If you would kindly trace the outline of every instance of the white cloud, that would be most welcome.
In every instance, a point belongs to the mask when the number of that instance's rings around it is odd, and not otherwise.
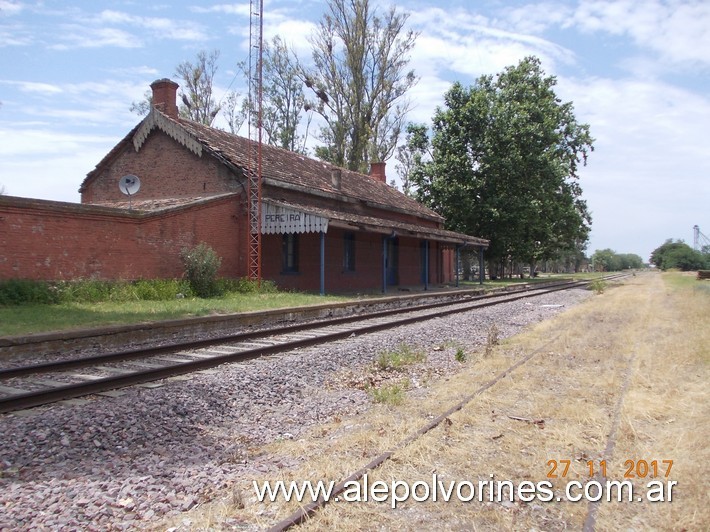
[[[531,3],[516,7],[504,7],[501,11],[503,15],[502,19],[506,25],[510,25],[515,31],[526,34],[541,34],[551,27],[558,26],[564,26],[573,12],[571,6],[557,2],[542,2],[534,4]]]
[[[109,69],[109,72],[122,76],[126,75],[129,76],[156,76],[160,74],[156,68],[145,65],[140,66],[121,68],[113,68]]]
[[[59,85],[39,82],[19,81],[0,80],[0,83],[13,86],[22,92],[27,93],[31,93],[48,96],[54,95],[62,92],[62,89]]]
[[[264,39],[270,41],[277,35],[281,37],[289,47],[294,49],[297,55],[301,57],[310,59],[311,52],[312,48],[310,44],[309,39],[317,28],[316,24],[309,21],[294,19],[286,19],[282,20],[270,21],[264,28]]]
[[[60,50],[67,50],[77,48],[96,48],[107,47],[130,48],[138,48],[142,46],[143,42],[133,34],[119,29],[111,28],[92,28],[85,25],[65,25],[60,38],[61,42],[50,46],[51,49]]]
[[[81,23],[60,25],[59,42],[50,46],[51,49],[62,50],[81,48],[115,47],[122,48],[135,48],[144,47],[149,40],[173,40],[191,42],[207,41],[209,37],[202,25],[189,21],[182,21],[159,17],[144,17],[113,10],[105,10],[97,14],[80,13],[73,18]],[[116,26],[126,26],[125,30]]]
[[[5,16],[12,16],[21,13],[25,7],[23,3],[14,1],[6,0],[0,0],[0,15]]]
[[[197,6],[193,6],[190,8],[193,12],[202,14],[217,13],[232,15],[236,15],[248,17],[250,13],[250,8],[248,2],[237,4],[219,4],[207,7]]]
[[[21,46],[30,46],[33,42],[33,37],[26,27],[19,25],[8,25],[10,24],[0,27],[0,47]]]
[[[707,216],[707,209],[697,198],[710,197],[710,181],[706,178],[710,169],[710,154],[698,139],[704,138],[710,116],[710,99],[660,81],[598,79],[560,80],[559,93],[564,100],[573,100],[578,120],[590,124],[592,134],[596,139],[595,152],[591,154],[588,167],[581,169],[582,186],[593,215],[593,223],[590,250],[609,247],[619,252],[637,253],[644,258],[667,237],[682,238],[692,225]]]
[[[666,63],[688,66],[697,65],[710,66],[710,3],[705,0],[664,2],[659,0],[639,2],[632,0],[611,1],[583,0],[579,5],[572,19],[573,24],[585,32],[605,32],[617,35],[628,35],[633,39],[637,46],[654,51]]]
[[[117,139],[111,137],[81,134],[75,135],[47,129],[11,128],[13,129],[0,129],[0,173],[5,191],[8,195],[76,202],[79,201],[78,188],[85,177],[115,144]]]
[[[425,75],[433,75],[438,72],[446,78],[447,71],[464,76],[475,78],[483,74],[491,74],[502,71],[504,67],[515,64],[527,55],[535,55],[541,59],[548,69],[554,71],[556,63],[573,63],[574,54],[562,46],[537,36],[508,30],[496,26],[496,22],[471,12],[460,10],[452,13],[436,7],[414,12],[410,16],[410,24],[420,32],[413,54],[413,62],[418,71]]]
[[[133,15],[122,12],[110,10],[104,10],[98,16],[94,17],[97,24],[123,24],[141,29],[150,30],[154,38],[162,38],[175,40],[196,41],[207,40],[208,36],[203,27],[193,22],[176,20],[167,18],[147,17]]]
[[[74,126],[85,127],[101,126],[106,129],[108,123],[122,129],[137,122],[138,116],[130,113],[129,109],[132,102],[141,100],[148,86],[141,80],[134,82],[108,79],[100,82],[49,84],[21,81],[0,81],[0,83],[16,87],[28,97],[9,99],[5,100],[8,114],[21,111],[25,123],[28,119],[37,119],[47,122],[57,121],[64,127]],[[6,120],[4,124],[10,124],[10,120]]]

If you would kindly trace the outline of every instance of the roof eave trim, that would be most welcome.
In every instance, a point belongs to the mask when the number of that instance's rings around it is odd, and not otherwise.
[[[141,124],[133,136],[133,145],[137,153],[141,149],[149,134],[156,127],[200,157],[202,156],[202,143],[193,136],[178,124],[165,117],[162,113],[153,107],[150,113]]]

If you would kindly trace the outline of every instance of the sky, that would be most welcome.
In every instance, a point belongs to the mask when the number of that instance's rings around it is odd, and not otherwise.
[[[710,236],[710,1],[629,0],[605,1],[398,0],[396,10],[408,14],[407,27],[419,33],[409,61],[419,80],[409,94],[413,107],[407,120],[429,124],[446,91],[457,81],[470,87],[480,75],[495,75],[529,55],[540,57],[545,74],[557,77],[556,95],[573,103],[577,120],[590,126],[595,148],[579,178],[593,221],[587,253],[608,247],[619,253],[638,253],[644,260],[669,237],[693,244],[693,225]],[[186,61],[194,62],[199,51],[220,51],[214,91],[218,100],[229,90],[245,91],[236,65],[248,57],[249,3],[201,0],[147,1],[119,0],[0,0],[0,191],[8,195],[71,202],[81,201],[77,190],[86,175],[142,118],[129,110],[132,103],[142,100],[152,81],[166,77],[177,80],[175,67]],[[263,34],[266,41],[279,34],[306,62],[310,55],[309,39],[327,8],[327,2],[311,0],[264,0]],[[377,0],[369,0],[380,15],[393,4]],[[388,178],[395,178],[395,160],[388,161]]]

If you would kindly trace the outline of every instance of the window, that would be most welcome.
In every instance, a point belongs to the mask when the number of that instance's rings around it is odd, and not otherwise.
[[[283,268],[283,273],[293,273],[298,272],[298,234],[293,233],[283,235],[282,246]]]
[[[355,271],[355,233],[344,233],[343,263],[343,270],[347,272],[351,272]]]

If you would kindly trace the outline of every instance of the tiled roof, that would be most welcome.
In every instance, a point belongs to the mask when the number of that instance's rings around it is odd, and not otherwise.
[[[332,185],[331,173],[337,166],[269,145],[262,145],[262,175],[268,186],[296,188],[306,193],[326,195],[336,199],[347,199],[363,202],[369,207],[401,212],[438,223],[443,223],[444,219],[435,212],[390,186],[367,175],[341,168],[341,184],[339,190]],[[103,159],[87,176],[80,186],[80,193],[99,174],[101,169],[119,154],[128,145],[132,144],[138,150],[150,128],[157,127],[193,150],[195,146],[205,149],[220,159],[226,164],[246,170],[250,148],[254,145],[249,139],[185,119],[174,119],[153,108],[151,114],[129,132]]]
[[[375,207],[402,210],[417,216],[443,222],[443,218],[435,212],[390,186],[369,176],[357,172],[341,169],[342,180],[339,191],[332,185],[331,172],[336,166],[270,145],[262,145],[262,176],[277,187],[279,182],[298,187],[303,187],[304,191],[317,191],[364,201]],[[184,119],[178,119],[176,122],[195,137],[212,152],[219,155],[232,164],[243,168],[247,167],[250,143],[249,139]]]
[[[343,212],[290,202],[265,200],[273,205],[314,214],[328,219],[330,223],[346,229],[363,229],[384,234],[394,234],[400,236],[409,236],[452,244],[480,246],[486,248],[490,244],[487,240],[447,230],[421,226],[403,222]]]
[[[194,204],[194,203],[218,197],[230,196],[233,194],[220,194],[222,195],[171,198],[141,199],[135,199],[119,201],[115,200],[93,202],[92,205],[102,206],[123,209],[131,209],[137,211],[141,211],[152,212],[182,206]]]

